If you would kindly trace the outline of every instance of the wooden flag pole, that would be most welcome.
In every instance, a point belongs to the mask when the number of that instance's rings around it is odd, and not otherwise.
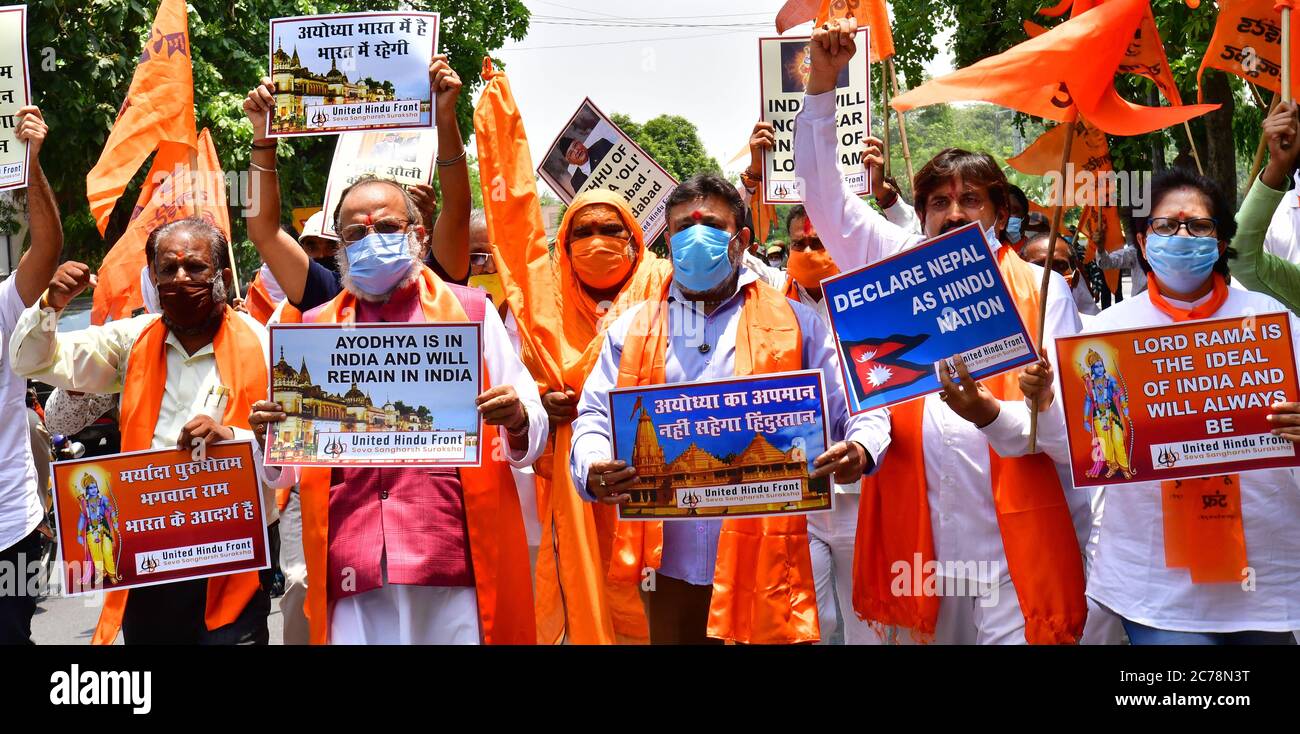
[[[1199,175],[1204,176],[1204,169],[1188,121],[1184,121],[1183,126],[1185,130],[1187,139],[1194,159],[1197,170]]]
[[[1282,52],[1281,65],[1281,78],[1282,92],[1281,97],[1283,102],[1288,103],[1292,102],[1291,57],[1292,52],[1291,43],[1291,3],[1287,2],[1281,6],[1281,48]]]
[[[899,123],[901,140],[909,187],[913,185],[914,175],[910,152],[910,148],[905,121],[905,112],[897,112]],[[892,56],[885,60],[886,67],[889,77],[887,83],[891,85],[893,95],[899,95],[899,88],[895,66]]]
[[[1267,152],[1267,139],[1261,136],[1253,161],[1251,170],[1247,182],[1254,182],[1258,177],[1263,165],[1265,156]],[[1281,99],[1280,95],[1273,94],[1271,101],[1264,116],[1272,113]]]
[[[235,298],[242,299],[242,296],[239,279],[238,269],[233,248],[233,242],[227,241],[228,255],[232,272],[235,294]]]
[[[1069,187],[1066,178],[1078,116],[1076,111],[1070,120],[1062,123],[1069,126],[1065,138],[1060,169],[1061,173],[1059,190],[1055,192],[1056,201],[1050,226],[1047,249],[1048,257],[1047,266],[1043,268],[1043,274],[1040,285],[1037,342],[1036,346],[1039,353],[1043,352],[1047,302],[1051,271],[1050,263],[1060,231],[1065,207],[1065,195]],[[1039,410],[1035,400],[1030,409],[1030,426],[1028,447],[1029,453],[1035,453]]]
[[[890,139],[890,118],[892,95],[885,68],[882,68],[882,87],[884,103],[883,111],[884,125],[883,144],[884,166],[884,175],[888,177],[892,176],[892,167]],[[878,192],[872,191],[873,197]]]

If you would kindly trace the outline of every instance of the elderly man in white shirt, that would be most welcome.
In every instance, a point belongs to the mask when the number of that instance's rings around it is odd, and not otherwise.
[[[40,563],[39,527],[44,515],[26,421],[16,419],[25,408],[26,382],[6,364],[0,372],[0,407],[10,419],[0,422],[0,569],[35,569]],[[16,117],[16,137],[28,146],[27,160],[29,183],[27,196],[31,244],[16,270],[0,283],[0,344],[6,354],[10,336],[23,310],[38,300],[53,274],[60,258],[63,241],[60,219],[54,194],[40,165],[38,155],[48,129],[37,107],[21,107]],[[36,590],[20,583],[0,590],[0,644],[30,644],[31,622],[36,606]],[[17,578],[38,578],[38,574],[18,572]]]

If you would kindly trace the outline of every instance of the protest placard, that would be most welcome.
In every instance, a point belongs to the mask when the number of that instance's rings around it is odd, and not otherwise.
[[[481,426],[475,400],[482,391],[480,323],[396,324],[377,325],[317,324],[271,325],[271,397],[289,417],[267,432],[266,462],[270,465],[329,466],[479,466]]]
[[[270,22],[270,75],[274,84],[275,105],[268,119],[268,136],[318,135],[360,130],[428,129],[434,126],[428,68],[438,46],[439,14],[419,12],[373,12],[276,18]]]
[[[667,197],[677,185],[677,181],[607,117],[588,99],[584,100],[548,150],[537,173],[567,205],[579,194],[590,189],[605,189],[621,194],[627,201],[644,232],[647,245],[666,228],[665,210]]]
[[[405,187],[431,183],[437,144],[436,130],[417,131],[350,132],[339,135],[326,186],[323,205],[324,217],[323,230],[325,234],[336,237],[334,218],[339,200],[344,190],[361,177],[371,175],[395,181]]]
[[[25,187],[28,183],[28,144],[16,137],[18,108],[32,104],[27,62],[26,29],[27,5],[17,5],[0,8],[0,191]]]
[[[759,39],[761,120],[773,124],[775,145],[763,151],[763,202],[769,204],[801,203],[802,197],[794,170],[794,120],[803,103],[805,89],[811,69],[810,37],[772,37]],[[857,33],[857,51],[840,73],[835,87],[837,156],[845,185],[856,195],[871,194],[867,170],[862,158],[866,139],[870,134],[870,116],[869,29],[864,28]]]
[[[1272,434],[1267,417],[1274,402],[1300,400],[1289,316],[1279,313],[1085,334],[1056,340],[1056,345],[1074,481],[1078,487],[1180,479],[1300,465],[1295,444]]]
[[[803,514],[831,509],[832,495],[829,477],[809,479],[815,458],[826,451],[827,434],[821,371],[812,370],[751,377],[611,390],[609,397],[615,457],[637,468],[637,484],[631,491],[631,502],[620,507],[621,520],[684,520],[714,517],[747,517],[781,514]]]
[[[57,533],[65,595],[139,587],[264,569],[270,566],[260,484],[253,461],[251,440],[208,444],[205,457],[197,460],[190,450],[162,449],[53,463]]]
[[[823,291],[840,354],[851,413],[856,413],[911,400],[943,389],[934,363],[961,355],[975,380],[997,375],[1036,360],[1032,343],[999,270],[996,257],[978,224],[969,224],[874,264],[823,281]]]

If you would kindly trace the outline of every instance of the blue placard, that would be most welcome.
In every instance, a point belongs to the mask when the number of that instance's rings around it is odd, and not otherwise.
[[[973,223],[945,234],[892,257],[824,281],[822,285],[839,351],[850,412],[856,413],[908,401],[943,389],[934,364],[961,354],[974,378],[983,379],[1029,363],[1037,358],[1031,340],[997,266],[997,260],[978,224]]]
[[[831,509],[830,477],[809,478],[815,459],[827,449],[821,370],[810,370],[752,377],[616,389],[609,394],[615,457],[636,467],[638,476],[629,504],[619,506],[621,520],[685,520],[712,517],[748,517],[778,514],[800,514]]]

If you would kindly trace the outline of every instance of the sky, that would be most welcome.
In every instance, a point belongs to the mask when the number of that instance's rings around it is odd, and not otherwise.
[[[521,41],[507,43],[495,56],[503,60],[528,134],[535,164],[582,101],[588,95],[605,114],[624,113],[640,123],[664,113],[680,115],[695,123],[706,150],[729,173],[737,173],[748,164],[748,156],[732,161],[747,145],[749,134],[760,113],[757,38],[776,35],[773,19],[785,0],[658,0],[648,3],[625,0],[523,0],[533,14],[528,35]],[[951,63],[945,52],[926,68],[933,75],[951,71]],[[786,35],[807,35],[811,24],[791,30]],[[678,27],[645,27],[647,23],[672,24]],[[936,44],[941,50],[947,47],[945,38]]]

